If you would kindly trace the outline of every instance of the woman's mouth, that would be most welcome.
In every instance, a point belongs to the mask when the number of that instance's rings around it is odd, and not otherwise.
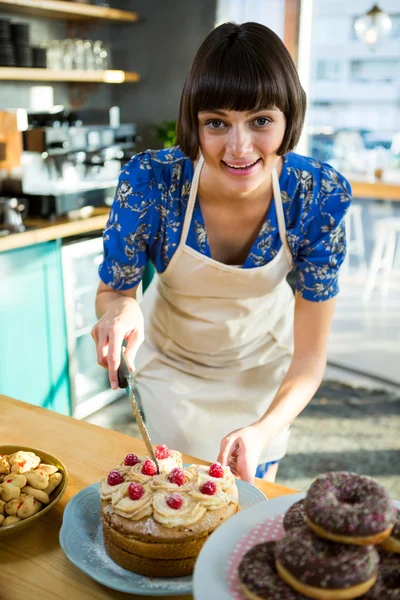
[[[261,160],[261,157],[252,162],[240,163],[229,163],[223,160],[221,161],[223,164],[225,169],[231,174],[235,176],[246,176],[253,173],[258,164]]]

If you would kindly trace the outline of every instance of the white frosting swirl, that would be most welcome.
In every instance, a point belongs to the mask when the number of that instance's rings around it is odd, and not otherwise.
[[[166,501],[171,494],[165,491],[158,491],[154,493],[153,500],[153,518],[158,522],[168,528],[183,526],[187,526],[195,523],[201,519],[207,510],[205,506],[199,503],[186,494],[179,494],[183,500],[182,506],[178,509],[174,509],[169,506]]]
[[[216,479],[202,473],[199,473],[196,478],[192,489],[189,493],[197,502],[199,502],[209,510],[216,510],[222,508],[231,502],[231,497],[223,490],[221,485]],[[216,486],[216,491],[214,495],[208,495],[201,492],[201,487],[208,481],[213,481]]]
[[[180,486],[168,480],[170,474],[162,473],[159,475],[153,477],[149,484],[151,490],[154,491],[162,490],[167,491],[170,493],[176,492],[181,493],[189,492],[192,488],[195,480],[195,476],[193,473],[183,469],[183,471],[185,478],[185,483]]]
[[[160,473],[168,473],[175,468],[183,468],[182,455],[179,451],[174,450],[170,450],[170,456],[165,459],[157,459],[160,469]]]
[[[142,459],[142,457],[140,457],[141,462],[137,463],[136,465],[132,466],[126,476],[126,481],[132,481],[140,483],[143,485],[147,484],[151,480],[152,480],[154,476],[146,475],[142,473],[142,470],[144,462],[147,458]]]
[[[229,467],[223,467],[224,476],[220,478],[212,477],[209,473],[210,466],[204,465],[198,465],[194,464],[189,466],[188,470],[196,475],[205,476],[213,481],[225,492],[231,487],[235,485],[235,479]]]
[[[124,463],[120,463],[122,464],[117,465],[113,470],[117,471],[122,475],[125,477],[129,473],[132,468],[132,466],[126,465]]]
[[[116,514],[132,520],[139,520],[146,517],[151,516],[153,511],[152,506],[152,494],[144,485],[145,493],[137,500],[133,500],[129,497],[128,490],[131,482],[126,482],[120,485],[118,490],[112,495],[112,505]]]
[[[114,493],[120,489],[124,484],[125,482],[115,485],[112,486],[108,484],[107,477],[105,477],[101,479],[100,484],[100,498],[103,500],[111,500]]]

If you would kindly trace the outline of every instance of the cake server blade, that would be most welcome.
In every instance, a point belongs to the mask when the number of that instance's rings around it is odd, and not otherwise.
[[[160,473],[159,464],[152,445],[151,440],[144,422],[139,408],[136,402],[132,386],[132,374],[129,367],[123,345],[121,348],[121,358],[120,365],[118,369],[118,377],[119,387],[124,389],[128,388],[134,416],[138,425],[148,453],[156,465],[157,473]]]

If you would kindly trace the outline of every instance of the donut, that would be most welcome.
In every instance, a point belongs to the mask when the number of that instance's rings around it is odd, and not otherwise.
[[[241,561],[238,568],[238,572],[241,588],[246,597],[252,600],[306,600],[306,597],[289,587],[278,575],[275,564],[275,541],[269,541],[256,545],[246,552]]]
[[[366,594],[362,596],[362,599],[367,600],[400,600],[400,555],[385,553],[380,555],[380,564],[378,576],[376,583]]]
[[[287,511],[284,516],[283,523],[284,531],[288,531],[296,527],[302,526],[306,525],[306,517],[304,507],[304,499],[301,499],[292,505]]]
[[[290,586],[305,596],[319,600],[349,600],[366,593],[375,583],[378,574],[379,554],[373,546],[352,546],[344,544],[334,543],[316,536],[308,526],[290,530],[285,535],[276,545],[275,552],[277,570],[281,578]]]
[[[379,547],[383,549],[388,552],[400,553],[400,511],[397,509],[396,521],[391,533],[390,536],[385,539]]]
[[[341,543],[358,545],[379,544],[390,535],[396,519],[396,509],[388,493],[384,488],[371,478],[347,472],[329,472],[318,477],[311,485],[306,495],[305,504],[306,521],[318,536]]]

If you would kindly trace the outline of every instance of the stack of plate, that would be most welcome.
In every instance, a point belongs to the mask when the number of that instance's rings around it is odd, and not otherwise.
[[[13,67],[17,65],[15,51],[11,33],[11,24],[9,20],[4,19],[0,19],[0,66]]]
[[[12,23],[11,25],[12,39],[14,44],[17,66],[22,67],[33,67],[32,48],[30,47],[29,32],[29,23]]]

